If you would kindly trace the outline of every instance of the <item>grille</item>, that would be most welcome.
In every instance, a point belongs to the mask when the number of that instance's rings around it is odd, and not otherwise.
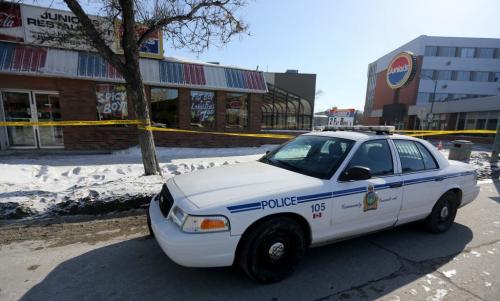
[[[160,193],[159,198],[159,204],[160,210],[165,218],[166,217],[167,217],[171,208],[172,208],[174,201],[172,196],[166,184],[164,184]]]

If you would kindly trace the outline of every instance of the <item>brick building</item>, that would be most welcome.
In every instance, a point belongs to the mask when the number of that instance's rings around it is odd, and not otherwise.
[[[500,117],[500,39],[475,38],[436,37],[423,35],[386,54],[368,66],[368,80],[364,112],[364,123],[370,125],[389,124],[408,129],[418,129],[423,127],[432,129],[449,130],[478,129],[495,129]],[[413,80],[407,85],[397,90],[389,88],[386,79],[388,65],[395,56],[402,51],[410,51],[416,56],[417,64],[416,73]],[[418,118],[419,113],[427,116],[423,121]]]

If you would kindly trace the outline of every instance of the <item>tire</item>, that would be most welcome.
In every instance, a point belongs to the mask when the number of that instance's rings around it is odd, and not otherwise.
[[[457,197],[455,193],[451,192],[447,192],[440,198],[434,206],[432,211],[430,215],[424,220],[424,224],[428,231],[434,233],[441,233],[445,232],[450,228],[453,223],[456,216],[457,211],[458,207]]]
[[[149,212],[149,208],[148,207],[147,216],[147,227],[148,225],[149,236],[150,238],[154,238],[155,236],[154,237],[154,232],[153,232],[151,224],[151,220]]]
[[[297,265],[303,257],[307,247],[306,237],[304,231],[300,225],[292,219],[285,217],[277,217],[265,221],[252,228],[242,243],[238,258],[238,262],[245,273],[253,280],[263,283],[272,283],[280,281],[292,274]]]

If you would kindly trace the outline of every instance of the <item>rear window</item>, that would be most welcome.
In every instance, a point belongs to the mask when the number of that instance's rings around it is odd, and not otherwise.
[[[403,173],[415,172],[420,171],[434,169],[438,168],[437,164],[435,160],[431,154],[424,146],[417,142],[406,140],[394,140],[400,159]]]

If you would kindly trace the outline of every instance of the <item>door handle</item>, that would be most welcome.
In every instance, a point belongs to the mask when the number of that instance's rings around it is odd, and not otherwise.
[[[436,176],[435,181],[443,181],[444,179],[444,177],[437,177]]]
[[[402,187],[402,182],[396,182],[398,183],[393,183],[388,186],[391,188],[397,188]]]

